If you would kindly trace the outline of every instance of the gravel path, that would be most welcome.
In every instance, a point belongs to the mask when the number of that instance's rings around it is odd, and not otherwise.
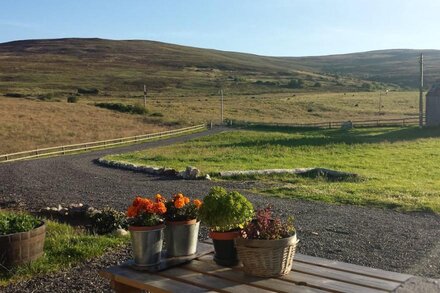
[[[275,211],[282,215],[294,215],[300,240],[299,249],[300,253],[388,270],[407,273],[434,278],[440,278],[440,216],[427,213],[400,213],[389,210],[351,206],[330,205],[322,203],[266,197],[244,191],[245,195],[256,205],[263,206],[268,203],[273,205]],[[127,147],[76,155],[4,164],[0,164],[0,207],[20,203],[24,208],[32,210],[50,205],[65,204],[82,202],[96,207],[111,206],[124,211],[135,194],[151,195],[158,192],[168,194],[180,191],[191,196],[200,196],[207,193],[212,185],[221,185],[227,188],[242,190],[253,188],[260,183],[253,181],[236,182],[232,181],[219,182],[173,180],[127,171],[102,167],[94,164],[93,160],[109,153],[117,153],[176,143],[222,130],[217,129],[208,132]],[[129,249],[122,248],[118,251],[108,253],[105,257],[88,262],[70,270],[49,276],[41,277],[6,288],[0,288],[8,292],[72,292],[106,292],[110,290],[106,282],[97,277],[97,272],[100,268],[120,262],[129,257]],[[207,231],[203,227],[200,238],[206,237]]]

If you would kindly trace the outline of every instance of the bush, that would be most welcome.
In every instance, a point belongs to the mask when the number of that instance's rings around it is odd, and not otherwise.
[[[159,112],[155,112],[150,115],[152,117],[161,117],[165,116],[161,113]]]
[[[83,94],[96,95],[99,93],[99,90],[95,88],[78,88],[77,90],[79,94]]]
[[[102,235],[103,234],[108,234],[120,228],[127,228],[127,220],[125,214],[114,209],[110,208],[105,208],[102,210],[89,215],[90,223],[92,232]]]
[[[148,113],[147,109],[140,105],[128,105],[120,103],[96,103],[95,106],[112,110],[125,113],[138,114],[144,114]]]
[[[289,81],[287,85],[288,88],[292,88],[296,89],[298,88],[302,88],[304,87],[304,83],[303,80],[299,79],[293,79]]]
[[[38,95],[38,99],[44,101],[48,101],[53,99],[54,98],[54,94],[52,93],[48,93],[46,94],[42,94]]]
[[[321,87],[321,83],[320,82],[316,82],[314,85],[314,87]]]
[[[26,97],[26,95],[18,93],[7,93],[3,95],[7,97],[21,98]]]
[[[67,102],[70,103],[77,103],[79,99],[78,96],[70,96],[67,98]]]
[[[227,192],[223,187],[213,187],[208,195],[204,198],[204,202],[200,209],[200,219],[214,231],[222,232],[244,227],[252,218],[253,214],[253,208],[252,203],[247,200],[244,196],[237,192]]]
[[[0,235],[4,235],[9,234],[29,231],[37,227],[41,224],[40,220],[28,214],[20,213],[6,213],[2,212],[4,213],[0,213]]]

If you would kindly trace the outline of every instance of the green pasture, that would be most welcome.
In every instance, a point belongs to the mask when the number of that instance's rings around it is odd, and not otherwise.
[[[256,127],[243,130],[229,131],[179,144],[165,147],[124,154],[107,156],[107,159],[157,166],[163,166],[183,169],[189,165],[196,166],[204,172],[214,175],[220,171],[283,168],[320,167],[356,173],[361,177],[358,181],[330,182],[322,178],[304,178],[296,175],[282,176],[266,176],[254,178],[262,181],[264,187],[254,191],[270,195],[322,201],[333,203],[363,205],[385,207],[407,211],[418,210],[440,212],[440,156],[440,128],[420,129],[414,127],[362,128],[345,131],[337,129],[321,130],[304,130],[285,127]]]

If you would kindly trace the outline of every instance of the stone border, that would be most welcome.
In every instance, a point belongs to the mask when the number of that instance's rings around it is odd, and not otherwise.
[[[118,161],[108,160],[103,158],[99,158],[96,162],[101,165],[121,169],[128,170],[150,174],[154,175],[175,177],[183,179],[196,180],[203,179],[210,180],[209,174],[203,175],[198,168],[190,166],[187,167],[186,170],[181,171],[171,168],[162,167],[158,167],[139,165],[131,163]]]
[[[334,180],[355,179],[359,178],[358,174],[322,168],[317,167],[313,168],[280,169],[251,170],[241,171],[223,171],[215,174],[220,177],[227,178],[238,176],[267,175],[280,174],[293,174],[311,177],[324,177],[330,180]],[[209,174],[203,175],[200,170],[189,165],[186,170],[180,171],[172,168],[137,165],[132,163],[109,160],[100,157],[96,162],[104,166],[133,171],[162,176],[169,176],[184,179],[195,180],[202,179],[211,180]]]

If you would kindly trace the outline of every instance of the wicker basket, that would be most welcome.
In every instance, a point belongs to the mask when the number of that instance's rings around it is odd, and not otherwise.
[[[288,274],[291,270],[296,247],[298,241],[295,233],[292,237],[276,240],[259,240],[238,238],[235,240],[238,256],[243,265],[243,271],[249,275],[263,277],[274,277]]]

